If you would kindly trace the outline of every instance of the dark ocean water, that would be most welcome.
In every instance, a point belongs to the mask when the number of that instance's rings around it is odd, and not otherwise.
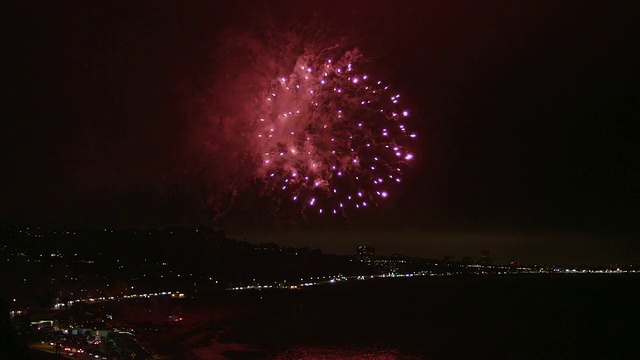
[[[227,319],[228,331],[220,337],[224,341],[247,343],[267,351],[272,357],[286,359],[411,359],[415,358],[454,359],[640,359],[640,275],[614,274],[574,274],[570,275],[527,275],[385,279],[334,284],[295,291],[259,291],[243,294],[243,312]]]

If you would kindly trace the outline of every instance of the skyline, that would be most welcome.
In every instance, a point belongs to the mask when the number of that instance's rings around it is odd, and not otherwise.
[[[637,256],[615,242],[603,242],[599,239],[585,234],[567,233],[534,234],[528,233],[492,233],[434,232],[386,231],[354,232],[338,235],[325,232],[311,234],[292,231],[281,233],[279,238],[274,240],[270,234],[258,233],[227,233],[224,229],[202,226],[196,227],[134,228],[105,228],[95,229],[49,228],[36,226],[0,228],[4,233],[5,245],[18,246],[14,238],[31,239],[42,242],[41,246],[51,247],[55,248],[55,241],[63,241],[59,244],[66,244],[74,238],[87,240],[93,238],[102,244],[104,236],[121,241],[136,234],[132,240],[140,236],[140,244],[145,244],[154,237],[176,237],[175,242],[190,239],[190,235],[198,232],[222,234],[230,240],[247,243],[257,246],[274,244],[284,249],[294,249],[319,250],[326,255],[353,256],[362,245],[373,247],[377,256],[388,257],[398,255],[437,261],[452,258],[459,263],[466,258],[478,261],[484,255],[483,251],[488,250],[491,258],[498,264],[506,264],[513,260],[522,265],[570,265],[589,266],[640,265]],[[131,250],[141,251],[134,241]],[[166,242],[162,247],[168,252],[171,247]],[[88,244],[87,251],[99,251]],[[30,243],[24,245],[33,246],[36,244]],[[350,237],[344,242],[345,236]],[[331,241],[336,239],[340,242]]]

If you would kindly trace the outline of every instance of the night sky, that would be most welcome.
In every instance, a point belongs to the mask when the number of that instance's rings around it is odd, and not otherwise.
[[[480,246],[487,245],[498,260],[517,258],[527,262],[640,262],[640,134],[638,122],[640,118],[640,3],[629,1],[604,2],[464,1],[358,1],[188,2],[151,1],[147,2],[33,2],[17,2],[11,8],[3,71],[5,103],[1,128],[0,224],[90,228],[212,224],[228,230],[232,235],[252,241],[273,241],[286,245],[319,247],[327,251],[352,252],[358,244],[372,244],[382,253],[400,253],[430,257],[479,255]],[[242,33],[260,37],[266,28],[294,32],[305,26],[313,26],[326,37],[345,38],[368,56],[378,73],[399,89],[412,112],[412,126],[421,134],[414,164],[399,192],[381,207],[344,218],[303,219],[264,212],[259,198],[227,210],[220,200],[233,190],[221,178],[224,159],[231,155],[203,144],[217,142],[207,115],[218,111],[212,83],[229,76],[229,64],[241,69],[243,60],[225,57],[221,43]]]

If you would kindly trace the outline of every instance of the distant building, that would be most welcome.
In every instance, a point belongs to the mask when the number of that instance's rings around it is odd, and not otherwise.
[[[474,264],[475,262],[473,258],[468,256],[462,258],[462,263],[466,265]]]
[[[374,260],[375,266],[384,272],[393,273],[401,272],[404,268],[407,262],[407,260],[395,257],[387,258],[378,259]]]
[[[357,248],[357,254],[358,260],[362,261],[360,262],[370,263],[374,260],[375,254],[375,249],[374,247],[365,245],[362,245]]]
[[[487,247],[483,246],[480,252],[481,253],[480,260],[480,264],[485,265],[491,265],[493,264],[493,260],[490,256],[490,251]]]
[[[444,262],[447,263],[453,263],[454,261],[454,256],[444,256]]]

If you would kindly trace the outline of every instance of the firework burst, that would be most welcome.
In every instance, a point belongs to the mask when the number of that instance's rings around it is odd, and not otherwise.
[[[357,49],[349,51],[333,48],[316,53],[299,56],[290,74],[281,74],[273,79],[259,101],[259,110],[253,128],[258,130],[253,136],[260,155],[257,176],[265,185],[268,192],[277,193],[279,197],[298,204],[303,212],[341,215],[353,210],[375,206],[389,197],[402,182],[405,170],[414,157],[410,143],[418,136],[406,125],[411,113],[400,105],[401,95],[388,85],[362,71],[360,65],[362,57]]]

